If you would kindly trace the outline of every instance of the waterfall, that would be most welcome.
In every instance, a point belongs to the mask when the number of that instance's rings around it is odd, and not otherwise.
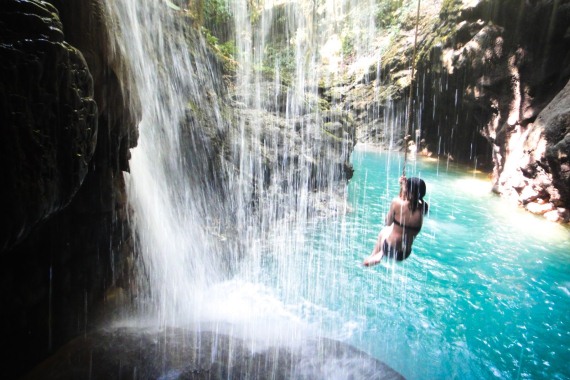
[[[189,105],[204,112],[206,117],[220,130],[224,129],[220,108],[205,102],[203,94],[209,92],[215,95],[219,79],[211,76],[212,70],[208,61],[196,61],[188,52],[190,48],[200,51],[206,48],[203,39],[196,39],[198,46],[188,46],[183,26],[172,10],[162,2],[148,1],[123,0],[106,2],[110,13],[116,20],[117,48],[122,52],[133,80],[132,88],[137,91],[130,96],[139,101],[142,112],[139,128],[140,134],[137,148],[133,149],[127,184],[130,204],[134,210],[132,223],[137,233],[141,272],[148,283],[148,291],[141,295],[142,314],[156,317],[160,325],[179,324],[198,310],[199,299],[195,296],[220,278],[219,268],[223,266],[219,256],[218,240],[211,237],[215,233],[220,214],[222,194],[217,190],[204,161],[211,147],[203,143],[201,131],[195,129],[188,115]]]
[[[228,5],[234,21],[237,69],[233,90],[226,89],[202,36],[187,25],[183,11],[171,2],[120,0],[107,2],[108,11],[115,19],[117,48],[126,58],[134,89],[142,110],[138,147],[132,150],[131,169],[127,179],[129,200],[134,211],[132,223],[137,233],[140,278],[139,313],[160,326],[192,326],[214,323],[217,330],[228,324],[245,334],[289,340],[315,328],[323,318],[316,302],[325,283],[305,277],[316,268],[321,268],[324,276],[335,268],[315,262],[313,243],[306,242],[306,234],[322,216],[340,219],[346,210],[344,172],[352,147],[347,137],[347,117],[340,103],[324,111],[319,104],[319,81],[333,81],[342,58],[340,36],[351,23],[363,28],[352,30],[355,51],[369,51],[374,37],[373,1],[331,1],[267,2],[257,10],[246,0],[231,0]],[[283,50],[277,53],[269,48],[276,38],[283,38]],[[188,33],[194,33],[193,45],[189,47]],[[271,70],[273,77],[269,81],[264,70]],[[253,20],[253,12],[259,12],[259,19]],[[213,159],[218,161],[215,167],[208,162]],[[356,17],[352,9],[360,9]]]

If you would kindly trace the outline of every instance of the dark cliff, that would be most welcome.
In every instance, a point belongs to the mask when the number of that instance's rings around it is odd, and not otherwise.
[[[98,1],[80,2],[4,1],[0,10],[0,134],[0,171],[3,178],[0,246],[2,254],[2,341],[9,349],[3,361],[10,364],[2,374],[12,379],[72,337],[82,333],[96,320],[95,311],[104,298],[104,290],[120,283],[130,243],[122,171],[128,169],[129,149],[136,144],[136,115],[127,107],[115,107],[126,103],[124,89],[118,78],[122,76],[120,58],[108,51],[109,42],[105,24],[104,8]]]

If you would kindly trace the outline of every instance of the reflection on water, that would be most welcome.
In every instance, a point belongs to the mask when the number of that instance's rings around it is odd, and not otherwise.
[[[447,167],[443,171],[436,161],[416,160],[406,171],[426,179],[431,212],[415,244],[412,256],[403,263],[384,263],[372,268],[361,267],[362,260],[371,251],[390,201],[398,192],[397,179],[401,172],[402,161],[400,155],[358,150],[352,155],[356,173],[349,186],[351,212],[342,219],[316,222],[307,233],[302,252],[278,257],[269,255],[264,263],[262,281],[282,298],[284,306],[320,333],[348,342],[377,357],[410,379],[443,378],[473,379],[490,378],[570,378],[569,362],[570,322],[567,311],[570,307],[570,242],[568,229],[503,203],[490,192],[491,186],[486,177]]]

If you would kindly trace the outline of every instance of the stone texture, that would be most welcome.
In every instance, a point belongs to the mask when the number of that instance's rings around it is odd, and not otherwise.
[[[0,129],[0,168],[3,179],[0,248],[4,260],[0,272],[0,283],[7,291],[2,293],[0,314],[2,342],[11,348],[4,358],[3,377],[15,378],[71,338],[83,333],[96,323],[106,308],[106,290],[128,287],[125,276],[129,269],[133,240],[127,224],[127,210],[122,171],[128,170],[129,148],[137,144],[136,104],[127,99],[127,82],[121,83],[127,74],[121,60],[111,49],[102,3],[98,0],[82,1],[62,1],[6,0],[0,9]]]
[[[63,39],[62,25],[55,9],[50,4],[31,1],[10,1],[4,3],[0,13],[0,34],[2,41],[0,45],[0,113],[2,120],[0,147],[0,173],[4,184],[0,197],[2,204],[0,239],[0,251],[6,250],[28,235],[33,227],[67,205],[78,190],[88,172],[88,166],[95,150],[97,131],[97,106],[93,98],[93,83],[91,75],[82,54]]]
[[[570,148],[570,81],[561,92],[544,108],[533,122],[528,124],[524,129],[520,128],[515,140],[515,132],[511,132],[511,145],[496,186],[496,191],[505,196],[512,198],[531,212],[538,214],[544,214],[547,219],[564,222],[565,211],[570,205],[569,191],[570,187],[570,168],[569,164]],[[555,219],[554,215],[561,215]]]
[[[28,380],[103,379],[294,379],[327,379],[331,378],[401,380],[402,376],[387,365],[352,347],[336,341],[325,339],[309,340],[295,347],[273,347],[253,349],[250,341],[245,341],[222,334],[205,331],[199,333],[177,329],[155,331],[142,329],[117,328],[97,331],[72,341],[22,379]]]

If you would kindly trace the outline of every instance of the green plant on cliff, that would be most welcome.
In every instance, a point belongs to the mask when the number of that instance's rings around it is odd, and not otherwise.
[[[377,8],[376,15],[376,23],[378,27],[382,29],[386,29],[391,27],[397,24],[402,6],[403,4],[403,0],[386,0],[379,3]]]
[[[456,31],[456,26],[460,16],[462,5],[461,0],[444,0],[441,6],[439,14],[439,18],[440,22],[437,29],[435,31],[439,43],[446,45],[448,42],[451,36],[455,35]]]
[[[235,43],[232,39],[221,44],[218,39],[208,28],[202,27],[201,32],[205,39],[207,44],[212,50],[217,57],[222,63],[223,67],[226,72],[231,73],[235,72],[237,66],[237,62],[235,60],[236,48]]]
[[[227,0],[206,0],[203,8],[204,20],[206,25],[223,25],[231,21],[231,13],[229,5]]]
[[[260,20],[261,16],[264,6],[264,1],[262,0],[247,0],[247,4],[251,23],[254,24],[258,22]]]
[[[341,37],[341,50],[344,57],[351,57],[354,52],[354,48],[355,42],[354,33],[350,30],[346,30],[342,32]]]
[[[229,38],[226,30],[227,26],[233,24],[231,11],[229,5],[228,0],[196,0],[188,2],[188,6],[186,10],[187,15],[193,20],[194,26],[200,30],[208,45],[221,62],[225,71],[230,73],[235,71],[236,67],[235,55],[236,51],[235,42],[233,38]]]
[[[277,68],[282,81],[288,83],[294,74],[296,65],[295,62],[295,55],[293,50],[280,44],[275,45],[271,44],[265,46],[264,56],[262,70],[267,76],[272,77],[276,74],[275,69]]]

